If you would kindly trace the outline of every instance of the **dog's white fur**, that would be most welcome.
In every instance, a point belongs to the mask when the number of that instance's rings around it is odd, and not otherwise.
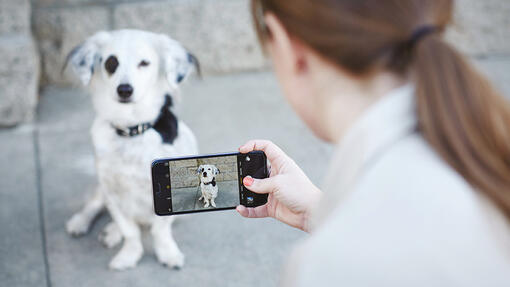
[[[218,175],[220,171],[215,165],[200,165],[197,171],[200,177],[200,182],[201,196],[199,199],[199,201],[203,199],[205,209],[211,205],[216,208],[215,200],[218,194],[218,186],[216,182],[216,175]]]
[[[94,218],[106,207],[113,220],[104,229],[99,238],[109,249],[124,240],[122,248],[110,262],[109,267],[116,270],[121,270],[135,266],[142,256],[141,225],[148,225],[153,238],[155,254],[160,262],[170,267],[181,267],[184,262],[184,257],[173,238],[171,228],[174,217],[157,217],[153,209],[151,175],[150,171],[151,161],[157,158],[198,154],[195,136],[183,122],[178,121],[178,132],[173,144],[165,144],[158,132],[151,129],[141,135],[133,137],[120,137],[111,126],[124,128],[156,120],[165,101],[165,94],[170,94],[175,102],[178,95],[180,81],[189,75],[192,70],[189,53],[178,43],[165,35],[135,30],[120,30],[108,32],[99,32],[87,40],[73,51],[68,58],[71,67],[91,93],[96,115],[91,131],[95,154],[98,182],[97,190],[91,199],[87,201],[83,209],[77,213],[66,224],[67,232],[73,235],[81,235],[88,231]],[[130,84],[133,88],[132,103],[120,103],[116,88],[121,84]],[[120,63],[114,74],[110,74],[105,68],[105,60],[111,55],[115,55]],[[141,61],[149,62],[149,65],[140,65]]]

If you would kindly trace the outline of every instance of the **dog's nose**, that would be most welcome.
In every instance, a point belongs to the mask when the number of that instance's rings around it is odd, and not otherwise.
[[[207,177],[207,172],[203,172],[203,177]]]
[[[122,100],[126,100],[130,98],[132,96],[133,92],[133,88],[131,85],[127,84],[120,84],[117,89],[118,95]]]

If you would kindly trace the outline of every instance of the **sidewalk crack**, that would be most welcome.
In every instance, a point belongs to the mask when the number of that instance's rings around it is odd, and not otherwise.
[[[34,153],[36,181],[37,196],[38,202],[39,218],[39,222],[43,254],[45,275],[46,279],[46,287],[51,287],[52,286],[51,282],[50,269],[48,258],[47,245],[47,240],[45,224],[44,215],[44,209],[42,189],[41,176],[40,148],[39,141],[39,133],[37,127],[34,127],[33,132],[33,143]]]

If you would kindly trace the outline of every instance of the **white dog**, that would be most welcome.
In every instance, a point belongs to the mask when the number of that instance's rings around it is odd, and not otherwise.
[[[212,165],[200,165],[196,172],[200,175],[200,182],[201,196],[199,199],[199,201],[203,199],[205,208],[211,206],[216,207],[215,199],[218,194],[218,187],[216,181],[216,176],[221,172],[216,166]]]
[[[87,232],[94,218],[106,207],[113,220],[104,229],[99,238],[109,249],[124,241],[121,249],[111,261],[108,267],[118,270],[134,267],[143,255],[140,225],[148,225],[153,238],[155,254],[160,262],[170,267],[181,267],[184,262],[184,257],[173,238],[171,231],[172,217],[157,217],[153,209],[150,166],[154,158],[197,154],[197,146],[195,137],[189,128],[174,115],[170,109],[178,96],[179,84],[192,72],[194,64],[198,67],[197,60],[177,42],[165,35],[135,30],[121,30],[109,32],[99,32],[74,49],[68,57],[68,63],[90,92],[96,115],[91,131],[94,148],[98,180],[97,190],[81,211],[75,214],[66,224],[67,233],[78,236]]]

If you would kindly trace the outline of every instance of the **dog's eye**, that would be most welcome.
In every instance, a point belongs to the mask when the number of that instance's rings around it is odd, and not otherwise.
[[[105,69],[109,72],[107,73],[111,74],[115,73],[116,70],[119,65],[119,63],[116,57],[112,55],[113,56],[109,56],[108,58],[105,62]]]
[[[147,60],[142,60],[138,65],[138,67],[145,67],[150,65],[150,62],[146,61]]]

